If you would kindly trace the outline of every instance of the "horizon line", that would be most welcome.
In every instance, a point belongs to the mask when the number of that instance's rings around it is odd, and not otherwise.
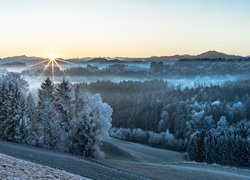
[[[181,54],[164,55],[160,55],[142,56],[88,56],[76,57],[72,57],[64,58],[59,56],[56,58],[61,59],[80,59],[97,58],[110,58],[114,59],[119,58],[139,58],[137,59],[144,58],[151,58],[155,57],[157,58],[164,57],[181,56],[197,56],[206,53],[210,52],[221,53],[230,56],[239,56],[245,58],[250,56],[250,55],[245,55],[233,54],[229,54],[222,52],[214,50],[209,50],[204,52],[196,54],[187,54],[189,53]],[[10,56],[0,57],[0,59],[12,58],[17,57],[21,57],[23,56],[31,58],[40,58],[44,59],[49,57],[42,56],[28,55],[22,54],[20,55],[16,55]]]

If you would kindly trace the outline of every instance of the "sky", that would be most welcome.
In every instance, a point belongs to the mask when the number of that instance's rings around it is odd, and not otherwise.
[[[190,54],[195,55],[210,50],[215,50],[229,54],[246,55],[250,55],[250,0],[211,0],[207,1],[203,0],[0,0],[0,57],[4,57],[21,55],[47,57],[52,54],[64,58],[87,57],[138,57],[161,56],[179,54]]]

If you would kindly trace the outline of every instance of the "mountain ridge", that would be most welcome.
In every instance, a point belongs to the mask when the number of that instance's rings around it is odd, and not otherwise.
[[[232,59],[249,58],[250,56],[244,56],[227,54],[222,52],[219,52],[214,50],[210,50],[197,55],[193,55],[185,54],[181,55],[177,54],[178,55],[165,56],[161,56],[141,57],[113,57],[115,58],[107,57],[92,57],[84,58],[86,57],[80,58],[75,58],[65,59],[63,60],[75,61],[86,62],[99,63],[116,62],[114,63],[125,61],[165,61],[170,60],[191,59]],[[15,61],[17,62],[22,61],[36,61],[45,60],[46,58],[31,56],[22,55],[20,56],[14,56],[10,57],[0,58],[0,62],[4,62]]]

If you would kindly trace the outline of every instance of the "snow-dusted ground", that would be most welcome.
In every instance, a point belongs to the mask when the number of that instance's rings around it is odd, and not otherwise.
[[[154,148],[148,146],[130,142],[123,141],[111,138],[105,141],[102,148],[106,154],[106,158],[103,160],[86,160],[81,157],[68,154],[41,149],[28,146],[4,142],[0,142],[0,153],[11,155],[20,159],[24,159],[48,166],[59,169],[93,179],[145,179],[149,178],[153,179],[194,180],[207,180],[250,180],[250,169],[245,169],[200,163],[190,162],[185,160],[185,154],[172,151]],[[34,175],[40,174],[45,175],[39,167],[38,172],[34,171]],[[2,176],[4,166],[0,162],[0,171]],[[23,171],[21,168],[17,171]],[[56,178],[60,180],[64,178]],[[34,167],[30,167],[28,169],[32,168]],[[1,157],[0,160],[2,162]]]
[[[250,169],[241,169],[232,167],[228,167],[216,165],[212,165],[203,163],[199,163],[191,162],[185,160],[185,154],[172,151],[154,148],[148,146],[130,142],[123,141],[116,139],[111,138],[109,141],[104,142],[103,149],[106,153],[106,159],[104,163],[117,168],[124,169],[130,172],[140,174],[153,179],[163,179],[186,180],[204,180],[208,179],[215,180],[250,180]]]
[[[1,154],[0,155],[0,179],[18,180],[29,179],[59,179],[80,180],[86,180],[88,179],[77,175],[71,174],[65,171],[60,170],[56,169],[30,162],[18,159],[8,156]]]
[[[82,157],[69,154],[52,151],[33,147],[25,145],[18,144],[0,141],[0,153],[12,156],[19,159],[23,159],[54,168],[62,170],[85,177],[93,179],[100,179],[104,180],[108,179],[117,179],[121,180],[134,179],[146,179],[145,177],[137,175],[133,173],[129,173],[123,170],[119,170],[113,167],[108,166],[97,163],[94,160],[90,161],[82,158]]]

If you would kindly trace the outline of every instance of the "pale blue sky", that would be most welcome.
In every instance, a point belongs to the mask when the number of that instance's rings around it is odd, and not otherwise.
[[[109,56],[124,56],[141,57],[157,55],[187,54],[197,54],[209,50],[217,50],[231,54],[250,55],[250,0],[244,0],[170,0],[78,0],[0,0],[0,57],[12,56],[22,54],[38,56],[46,56],[51,53],[55,53],[59,56],[64,57]]]

